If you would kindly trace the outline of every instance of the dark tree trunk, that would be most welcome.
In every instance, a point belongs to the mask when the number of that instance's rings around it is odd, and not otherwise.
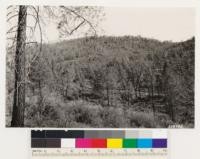
[[[141,100],[141,88],[139,84],[138,89],[139,93],[139,97]]]
[[[167,73],[167,68],[168,66],[166,62],[165,63],[163,67],[163,74],[162,72],[163,78],[163,88],[162,86],[163,90],[165,96],[166,108],[167,115],[168,114],[173,122],[175,121],[174,107],[172,99],[173,99],[173,94],[170,87],[169,81],[169,77]]]
[[[107,96],[107,106],[110,106],[110,98],[109,95],[110,97],[109,92],[109,86],[107,82],[106,86]]]
[[[39,117],[41,120],[42,112],[43,98],[42,91],[41,80],[38,81],[39,97],[39,104],[38,102],[39,110]]]
[[[152,97],[151,96],[149,85],[147,89],[148,91],[148,98]]]
[[[168,96],[167,100],[168,102],[168,106],[169,116],[170,116],[172,121],[175,122],[174,108],[174,106],[172,100],[173,96],[172,98],[171,93],[169,93]]]
[[[136,85],[135,87],[134,85],[134,89],[135,99],[137,99],[138,98],[137,91]]]
[[[127,96],[128,108],[130,104],[129,99],[129,89],[128,87],[127,94]]]
[[[154,91],[153,78],[151,78],[151,100],[153,112],[154,118],[155,116],[155,110],[154,97]]]
[[[111,88],[110,93],[110,105],[113,106],[113,88]]]
[[[14,127],[23,127],[24,125],[24,120],[25,100],[25,55],[26,35],[26,27],[27,7],[25,6],[20,6],[19,9],[18,25],[17,36],[16,50],[15,57],[15,84],[13,104],[13,108],[11,126]]]

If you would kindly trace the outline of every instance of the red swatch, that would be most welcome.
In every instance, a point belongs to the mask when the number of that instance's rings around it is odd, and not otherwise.
[[[92,148],[107,148],[107,140],[105,139],[92,139]]]

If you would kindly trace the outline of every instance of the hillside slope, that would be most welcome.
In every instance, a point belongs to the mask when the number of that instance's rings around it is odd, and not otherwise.
[[[44,44],[43,49],[35,61],[30,64],[29,60],[27,62],[28,79],[31,84],[27,84],[26,97],[27,104],[26,115],[26,126],[45,126],[52,127],[56,126],[65,127],[168,127],[174,124],[178,124],[184,127],[194,127],[194,38],[179,43],[167,42],[161,42],[157,40],[138,37],[124,36],[126,37],[106,37],[102,36],[76,39],[52,44]],[[27,59],[30,59],[38,53],[39,48],[33,47],[27,48]],[[12,84],[12,77],[7,82]],[[12,68],[6,72],[13,72]],[[10,90],[14,87],[9,84]],[[13,103],[9,97],[9,103]],[[12,96],[12,92],[8,96]]]

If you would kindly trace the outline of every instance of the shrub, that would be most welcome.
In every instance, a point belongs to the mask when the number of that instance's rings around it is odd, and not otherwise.
[[[63,109],[65,110],[64,117],[65,118],[66,126],[71,125],[69,126],[77,127],[72,124],[78,125],[76,126],[79,127],[85,127],[85,125],[89,125],[87,127],[91,126],[92,127],[101,127],[102,123],[102,121],[100,117],[100,113],[102,109],[102,107],[98,105],[95,105],[91,103],[80,100],[78,101],[74,101],[67,104]]]
[[[156,116],[156,121],[160,122],[159,123],[158,126],[161,127],[166,128],[170,126],[171,125],[173,125],[173,121],[170,119],[169,115],[162,113],[157,113]]]
[[[103,127],[126,127],[126,123],[127,123],[125,118],[124,115],[123,110],[120,108],[108,107],[110,108],[104,108],[102,112],[101,113],[101,117],[103,120]]]
[[[129,123],[129,127],[140,127],[151,128],[155,128],[157,125],[154,118],[152,113],[148,112],[149,113],[145,112],[142,112],[130,111],[131,110],[127,111],[126,115],[128,119]]]
[[[25,125],[29,127],[46,127],[44,126],[53,127],[57,127],[58,122],[59,120],[59,116],[57,108],[53,106],[49,105],[45,105],[41,108],[38,106],[34,105],[30,105],[28,110],[26,110],[26,116]]]

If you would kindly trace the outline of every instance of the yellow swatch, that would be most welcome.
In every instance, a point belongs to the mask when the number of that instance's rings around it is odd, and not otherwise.
[[[107,139],[107,148],[122,148],[122,139],[114,138],[110,139]]]

